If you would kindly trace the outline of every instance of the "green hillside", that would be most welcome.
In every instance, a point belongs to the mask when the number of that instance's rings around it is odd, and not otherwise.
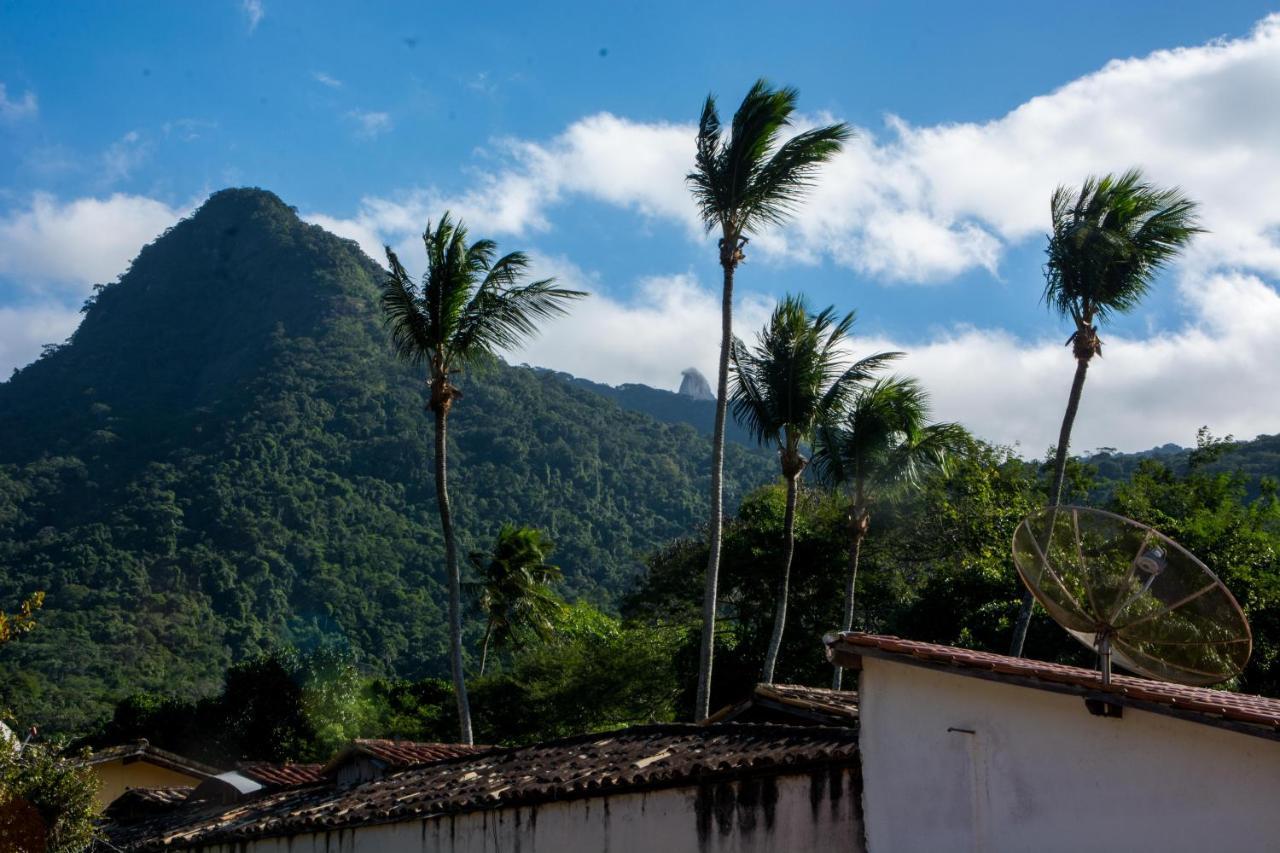
[[[55,729],[77,728],[102,715],[111,699],[136,690],[208,692],[230,662],[277,642],[350,644],[373,668],[413,676],[445,672],[441,550],[431,475],[431,435],[421,377],[390,358],[376,310],[380,269],[351,244],[303,222],[273,194],[257,190],[226,190],[142,251],[124,277],[98,292],[74,338],[0,385],[0,601],[12,603],[35,588],[49,591],[39,631],[3,648],[0,701],[20,719]],[[639,570],[642,553],[696,528],[703,518],[710,444],[693,426],[658,422],[550,373],[500,365],[460,381],[465,393],[451,421],[453,494],[464,548],[483,545],[505,520],[541,525],[555,539],[570,593],[610,605]],[[731,446],[725,463],[730,504],[773,474],[771,459]]]

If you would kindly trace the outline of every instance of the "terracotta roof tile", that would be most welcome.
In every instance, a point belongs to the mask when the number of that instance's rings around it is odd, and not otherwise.
[[[264,762],[249,762],[240,764],[237,772],[267,787],[283,787],[314,783],[321,780],[324,764],[272,764]]]
[[[386,739],[356,739],[352,743],[357,749],[394,767],[406,767],[433,762],[488,750],[488,746],[447,743],[436,743],[392,740]]]
[[[825,637],[829,650],[838,649],[849,654],[859,654],[861,650],[875,650],[879,656],[897,656],[935,664],[948,664],[960,671],[991,672],[1031,680],[1071,686],[1093,691],[1113,693],[1118,696],[1230,721],[1268,727],[1280,727],[1280,699],[1190,686],[1126,675],[1113,675],[1110,687],[1103,687],[1100,672],[1078,667],[903,639],[891,636],[852,632]]]
[[[633,790],[675,787],[753,770],[797,769],[856,761],[858,737],[854,729],[736,724],[704,726],[670,724],[588,735],[524,747],[491,750],[408,769],[344,789],[328,782],[275,791],[229,806],[193,807],[140,824],[111,828],[112,844],[129,851],[157,850],[170,846],[220,843],[383,822],[418,819],[485,808],[559,800]]]

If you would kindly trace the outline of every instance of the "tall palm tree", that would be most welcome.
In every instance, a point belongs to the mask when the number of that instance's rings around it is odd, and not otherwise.
[[[1052,231],[1047,250],[1045,303],[1061,317],[1070,318],[1076,328],[1066,343],[1073,348],[1076,368],[1057,444],[1053,480],[1047,497],[1050,507],[1060,502],[1071,433],[1091,358],[1103,354],[1097,324],[1136,307],[1152,285],[1159,271],[1203,230],[1197,226],[1197,204],[1176,188],[1160,190],[1148,182],[1137,168],[1118,176],[1089,177],[1078,192],[1060,186],[1051,198]],[[1020,657],[1034,601],[1030,592],[1025,590],[1009,653]]]
[[[849,570],[841,630],[850,631],[853,625],[856,583],[862,544],[870,529],[871,510],[878,500],[892,498],[919,485],[928,474],[945,468],[946,458],[961,446],[967,433],[953,423],[928,424],[928,396],[915,379],[887,378],[855,389],[841,420],[819,426],[814,444],[814,465],[820,479],[846,490],[851,500],[847,518],[849,530]],[[833,689],[842,689],[842,667],[835,667]]]
[[[733,350],[733,384],[731,402],[734,416],[760,444],[776,445],[787,491],[784,524],[784,560],[778,588],[774,623],[762,674],[762,681],[772,684],[786,619],[790,569],[794,552],[795,512],[799,481],[808,461],[802,453],[802,446],[811,443],[819,426],[836,415],[855,386],[901,353],[880,353],[848,366],[842,352],[855,318],[852,311],[840,319],[832,306],[815,315],[809,314],[803,297],[787,296],[778,304],[752,350],[737,340]]]
[[[563,578],[560,568],[546,562],[554,546],[542,531],[533,527],[507,524],[500,528],[492,552],[473,551],[468,557],[480,580],[468,584],[478,592],[479,604],[486,617],[486,626],[481,651],[479,675],[484,675],[490,645],[498,649],[515,638],[524,630],[545,641],[552,634],[556,618],[564,604],[550,588],[550,584]]]
[[[814,178],[817,167],[835,155],[852,131],[844,123],[810,129],[782,141],[783,131],[790,126],[798,94],[794,88],[772,89],[766,81],[758,80],[748,92],[734,116],[728,137],[723,133],[715,99],[709,95],[703,106],[697,137],[695,168],[686,178],[707,231],[719,230],[719,259],[723,275],[721,342],[718,365],[717,404],[713,434],[708,564],[706,573],[695,719],[709,716],[718,580],[723,523],[723,493],[722,480],[730,350],[732,346],[732,296],[735,270],[745,257],[744,250],[750,236],[765,227],[784,223]]]
[[[429,222],[423,237],[428,266],[420,284],[412,280],[390,247],[386,248],[390,271],[382,290],[381,304],[395,354],[413,364],[428,366],[429,408],[435,420],[435,476],[438,507],[445,544],[449,594],[450,662],[459,714],[461,741],[472,744],[472,728],[464,675],[461,640],[462,626],[458,556],[447,486],[447,419],[460,391],[453,383],[453,376],[469,365],[495,357],[496,351],[513,349],[537,331],[536,321],[564,314],[567,302],[587,294],[558,287],[549,279],[523,283],[529,259],[520,251],[498,257],[495,242],[482,239],[468,245],[465,226],[451,221],[447,211],[433,230]]]

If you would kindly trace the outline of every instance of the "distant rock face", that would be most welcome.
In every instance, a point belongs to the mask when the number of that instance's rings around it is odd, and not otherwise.
[[[715,401],[715,396],[706,378],[695,368],[691,367],[682,371],[682,380],[678,394],[696,399]]]

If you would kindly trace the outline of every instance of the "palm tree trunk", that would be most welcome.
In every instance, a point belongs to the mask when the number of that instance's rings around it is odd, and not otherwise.
[[[794,553],[795,537],[795,511],[797,498],[799,474],[788,478],[785,516],[784,520],[785,552],[783,569],[778,590],[775,617],[771,638],[763,668],[762,681],[766,684],[772,684],[785,626],[789,588],[789,576]]]
[[[703,624],[699,660],[699,670],[694,719],[700,721],[709,716],[719,569],[722,543],[723,521],[723,470],[729,358],[732,341],[732,295],[736,262],[731,254],[727,260],[722,246],[721,260],[723,271],[722,317],[722,335],[719,359],[715,418],[713,436],[709,530],[709,557],[705,576]]]
[[[463,668],[460,575],[456,543],[447,488],[447,403],[436,408],[435,461],[436,489],[439,513],[445,542],[447,570],[448,574],[450,662],[459,716],[460,730],[460,742],[469,745],[473,743],[472,724]]]
[[[861,530],[856,529],[851,539],[849,554],[849,577],[846,591],[842,631],[847,632],[852,630],[854,614],[856,580],[860,558],[860,550],[864,535]],[[842,690],[842,682],[843,668],[835,665],[832,688],[836,690]]]
[[[486,627],[482,645],[482,652],[479,671],[479,676],[484,676],[493,623],[492,615],[486,622]]]
[[[1048,506],[1053,507],[1059,504],[1064,481],[1071,433],[1078,409],[1090,359],[1078,357],[1076,369],[1070,393],[1067,407],[1061,427],[1056,452],[1054,474],[1048,496]],[[1035,599],[1029,589],[1024,589],[1022,600],[1014,630],[1010,651],[1010,655],[1021,658]]]

